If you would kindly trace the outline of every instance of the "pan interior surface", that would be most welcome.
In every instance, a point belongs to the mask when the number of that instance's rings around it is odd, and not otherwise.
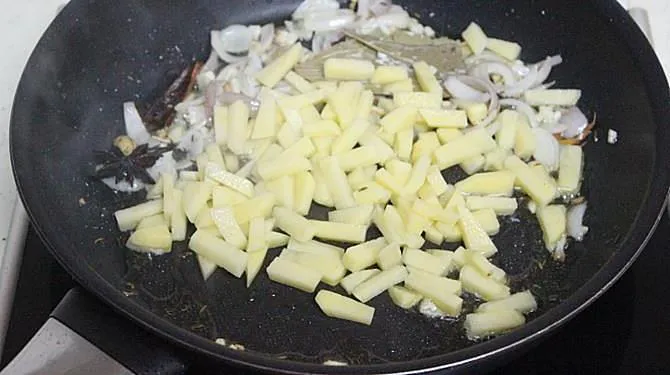
[[[590,204],[584,223],[591,228],[584,242],[571,244],[564,265],[550,260],[535,219],[524,209],[502,223],[501,233],[493,239],[500,251],[496,262],[510,273],[515,289],[530,288],[541,303],[531,323],[514,333],[479,344],[466,340],[461,321],[430,320],[417,313],[396,308],[385,293],[369,303],[377,309],[371,328],[325,317],[313,302],[313,296],[270,282],[263,271],[251,288],[221,270],[204,283],[194,255],[181,243],[169,255],[149,257],[126,251],[112,212],[143,200],[141,195],[118,195],[91,178],[93,150],[107,149],[115,137],[123,132],[122,102],[151,99],[159,94],[155,88],[166,86],[166,77],[193,60],[207,58],[209,31],[234,23],[261,23],[288,18],[299,1],[157,1],[73,0],[57,18],[32,55],[18,89],[11,126],[11,154],[18,187],[34,225],[59,261],[87,288],[145,326],[180,343],[224,359],[264,368],[321,372],[327,369],[310,365],[333,359],[364,366],[359,369],[372,372],[406,371],[456,362],[495,351],[543,330],[568,315],[602,290],[635,256],[662,205],[661,191],[667,191],[667,156],[657,149],[663,138],[668,145],[667,120],[667,84],[646,43],[632,50],[630,42],[644,40],[621,9],[607,1],[427,1],[397,1],[442,35],[457,37],[470,21],[476,21],[492,36],[519,42],[523,47],[522,58],[532,63],[552,54],[561,54],[565,62],[551,73],[559,88],[582,88],[581,107],[591,116],[597,112],[597,142],[592,139],[586,147],[585,194]],[[245,347],[246,351],[235,351],[213,344],[216,337]],[[612,146],[605,141],[608,128],[617,130],[620,142]],[[315,216],[323,216],[326,211],[315,209]],[[270,251],[266,263],[279,251]]]

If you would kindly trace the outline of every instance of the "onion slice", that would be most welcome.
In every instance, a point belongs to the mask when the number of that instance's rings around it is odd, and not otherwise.
[[[589,229],[588,227],[583,225],[583,220],[587,207],[587,203],[586,202],[570,207],[567,212],[567,232],[569,236],[573,238],[577,241],[581,242]]]
[[[499,101],[501,105],[504,106],[514,107],[518,111],[525,115],[527,117],[532,128],[538,127],[539,123],[538,124],[537,114],[533,108],[525,102],[515,99],[503,99]]]
[[[126,133],[137,145],[146,144],[151,138],[151,134],[147,130],[135,105],[133,102],[126,102],[123,104],[124,114],[124,121]]]
[[[226,44],[222,41],[221,32],[222,31],[212,30],[210,34],[210,42],[213,49],[219,56],[222,60],[228,63],[233,63],[241,61],[247,58],[244,56],[238,56],[228,53]]]
[[[581,110],[577,107],[573,106],[562,113],[559,123],[565,126],[565,129],[562,134],[566,138],[573,138],[581,134],[588,125],[588,120]]]
[[[533,156],[535,160],[539,162],[546,167],[548,171],[552,172],[557,170],[559,165],[560,149],[560,145],[552,133],[541,127],[537,127],[532,129],[537,145]]]
[[[457,99],[471,102],[482,103],[486,102],[490,100],[490,96],[482,92],[475,89],[463,82],[463,78],[466,76],[448,76],[444,82],[444,86],[450,94],[453,97]]]

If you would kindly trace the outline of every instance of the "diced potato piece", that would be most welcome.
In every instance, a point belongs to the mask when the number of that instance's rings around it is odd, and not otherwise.
[[[204,180],[205,176],[205,171],[206,167],[209,162],[209,160],[208,156],[204,153],[199,155],[196,159],[196,164],[198,172],[198,180],[200,181]]]
[[[287,245],[289,241],[289,236],[280,232],[270,231],[267,235],[267,240],[268,246],[269,248],[273,248],[282,247]]]
[[[373,75],[375,71],[375,68],[371,61],[365,60],[348,59],[338,58],[329,58],[323,63],[324,75],[327,80],[349,81],[361,81],[370,79]]]
[[[339,258],[337,258],[327,255],[323,255],[312,253],[289,250],[285,250],[281,253],[280,258],[289,260],[296,263],[318,272],[322,275],[321,280],[331,286],[335,286],[342,280],[346,273],[346,270]]]
[[[248,134],[248,123],[250,112],[249,108],[245,102],[241,100],[237,100],[229,107],[228,120],[227,139],[226,143],[229,149],[236,154],[240,154],[244,152],[244,147]]]
[[[383,65],[376,68],[370,80],[371,84],[376,84],[383,85],[391,83],[408,79],[408,73],[406,68],[402,66],[385,66]]]
[[[443,95],[443,91],[442,86],[439,82],[435,76],[435,69],[430,66],[423,61],[413,63],[414,74],[415,72],[416,79],[420,86],[423,91],[437,94],[441,98]]]
[[[213,220],[211,212],[211,209],[207,204],[199,213],[196,218],[194,225],[199,229],[208,227],[215,226],[215,222]]]
[[[197,171],[180,171],[179,174],[179,180],[188,181],[193,181],[195,182],[199,181],[199,175]]]
[[[481,122],[487,117],[488,113],[488,108],[486,104],[482,103],[472,103],[465,106],[465,109],[468,119],[472,124],[477,125]]]
[[[488,44],[488,37],[477,23],[471,22],[467,28],[461,34],[463,39],[475,55],[482,53]]]
[[[514,61],[517,60],[521,52],[521,46],[517,43],[494,38],[488,38],[487,46],[485,47],[492,51],[510,61]]]
[[[478,251],[487,257],[489,257],[497,252],[497,249],[495,245],[476,219],[468,209],[462,206],[458,206],[458,213],[460,218],[458,222],[459,227],[463,236],[463,241],[467,248]]]
[[[317,110],[313,105],[312,105],[301,108],[299,111],[300,115],[303,125],[306,124],[314,122],[319,121],[322,119],[320,114]]]
[[[327,290],[320,290],[315,297],[316,302],[319,307],[327,316],[335,318],[347,320],[367,325],[371,325],[375,310],[374,308],[349,298]]]
[[[301,124],[293,124],[288,121],[281,126],[277,134],[277,140],[280,145],[284,148],[288,148],[295,143],[301,138],[301,134],[300,130]],[[299,116],[296,110],[296,116],[300,117]]]
[[[221,167],[219,168],[225,169],[225,163],[224,158],[219,145],[214,143],[206,146],[205,151],[208,157],[210,163],[214,163]]]
[[[321,256],[327,256],[335,258],[339,261],[344,253],[344,249],[336,246],[320,242],[313,240],[305,242],[301,242],[291,238],[288,243],[287,248],[288,249],[293,251],[310,253]]]
[[[447,274],[451,272],[457,268],[453,261],[454,253],[453,251],[438,249],[430,249],[425,251],[429,252],[428,253],[440,259],[440,261],[444,263],[447,270]]]
[[[560,157],[558,179],[559,190],[568,193],[574,193],[578,191],[580,185],[583,166],[583,152],[581,147],[576,145],[562,145],[560,151]]]
[[[557,243],[565,236],[566,230],[566,207],[562,205],[550,205],[546,206],[541,206],[537,208],[537,214],[538,220],[543,231],[544,236],[543,236],[546,247],[552,251],[556,248]]]
[[[505,161],[505,168],[513,172],[516,177],[516,183],[538,204],[542,206],[550,203],[554,198],[556,196],[557,190],[555,183],[551,180],[536,173],[525,163],[516,156],[510,156]]]
[[[163,214],[169,225],[172,213],[175,209],[174,205],[173,194],[175,182],[175,176],[172,174],[166,174],[160,173],[163,181]]]
[[[403,189],[403,193],[407,195],[415,195],[424,183],[428,174],[428,171],[431,165],[431,157],[427,155],[423,156],[415,163],[409,178]]]
[[[203,279],[206,280],[211,276],[218,267],[216,264],[200,255],[197,255],[197,257],[200,269],[203,276]]]
[[[367,225],[361,225],[351,224],[314,220],[310,220],[310,225],[313,227],[315,234],[314,236],[322,239],[350,243],[361,243],[365,241],[367,230]]]
[[[291,47],[282,55],[267,65],[256,75],[256,79],[264,85],[270,87],[274,87],[279,81],[283,79],[286,74],[299,62],[303,53],[303,49],[300,43],[296,43]]]
[[[425,251],[417,249],[407,248],[403,253],[403,263],[407,266],[416,268],[438,276],[445,276],[447,272],[447,265],[436,257]]]
[[[304,124],[302,129],[305,136],[312,137],[317,137],[336,136],[340,134],[341,130],[339,126],[332,120],[324,120],[326,119]]]
[[[378,156],[381,163],[384,163],[393,157],[395,154],[392,148],[386,143],[373,131],[368,130],[360,139],[359,142],[362,146],[368,147],[372,147],[375,151]]]
[[[511,310],[496,310],[496,311],[472,313],[467,315],[464,324],[468,338],[474,340],[501,333],[514,329],[525,324],[525,317],[517,311]]]
[[[320,161],[319,168],[327,185],[335,206],[338,209],[348,208],[356,205],[353,197],[353,193],[348,183],[346,175],[340,166],[337,157],[329,157]]]
[[[397,159],[393,159],[386,163],[385,167],[392,176],[396,179],[397,183],[402,185],[406,184],[411,174],[412,170],[412,166],[410,163]]]
[[[410,92],[414,91],[414,85],[411,79],[407,79],[387,84],[383,86],[382,91],[386,93],[393,94],[399,92]]]
[[[401,265],[397,265],[397,266],[381,272],[373,276],[356,287],[352,294],[360,301],[364,303],[383,293],[385,291],[391,287],[404,281],[408,275],[408,273],[405,267]]]
[[[266,237],[266,226],[265,221],[262,217],[258,217],[251,220],[249,224],[249,231],[247,244],[246,249],[247,253],[259,252],[267,250],[268,248]]]
[[[485,154],[485,162],[484,169],[488,171],[493,171],[502,170],[504,167],[504,162],[507,157],[507,152],[499,148],[497,148]]]
[[[267,254],[267,245],[265,249],[253,252],[248,252],[247,266],[246,271],[246,285],[248,289],[253,281],[259,273],[264,261]]]
[[[413,144],[411,158],[412,162],[416,162],[421,156],[427,155],[432,156],[435,150],[439,148],[441,144],[440,143],[436,133],[434,132],[426,132],[420,134],[417,141]]]
[[[515,175],[508,171],[499,171],[497,172],[478,173],[456,183],[456,188],[467,194],[505,196],[511,196],[513,192],[514,188]]]
[[[308,215],[314,195],[316,184],[312,174],[308,172],[303,172],[295,175],[294,178],[294,187],[295,191],[294,196],[293,209],[298,213],[302,215]]]
[[[441,169],[445,169],[460,163],[468,159],[492,150],[496,148],[496,144],[484,129],[478,129],[456,138],[445,144],[435,151],[434,156],[436,162]]]
[[[402,286],[396,285],[389,288],[388,291],[389,295],[394,303],[398,306],[404,309],[409,309],[413,307],[421,301],[422,297],[420,294],[415,293],[408,289]]]
[[[141,220],[147,217],[163,213],[163,201],[160,199],[150,201],[131,207],[125,209],[119,210],[114,213],[120,231],[127,231],[135,228]]]
[[[224,145],[227,139],[228,117],[228,107],[222,106],[215,106],[214,109],[213,118],[215,138],[216,143],[220,145]]]
[[[536,149],[537,145],[536,138],[532,130],[528,124],[522,121],[518,123],[515,141],[514,152],[519,158],[524,159],[529,159],[534,153]]]
[[[337,115],[335,111],[331,105],[327,104],[326,104],[322,110],[321,113],[321,118],[324,120],[334,121],[337,120]],[[336,83],[334,82],[333,82],[331,83]]]
[[[362,188],[370,182],[374,181],[374,176],[377,170],[377,165],[369,165],[362,167],[357,167],[348,173],[347,177],[349,184],[353,190],[358,190]],[[340,163],[342,166],[342,162],[340,159]]]
[[[342,260],[345,267],[349,270],[353,272],[359,271],[375,264],[377,260],[380,250],[386,246],[386,242],[384,238],[379,238],[350,247],[347,249]]]
[[[472,175],[480,171],[484,168],[485,162],[485,157],[482,155],[477,155],[463,161],[459,165],[463,171],[465,171],[468,175]]]
[[[162,197],[163,191],[163,183],[162,176],[159,176],[158,180],[155,183],[155,184],[148,189],[146,197],[147,200],[152,200],[157,199]]]
[[[166,226],[168,225],[166,220],[164,216],[160,214],[150,216],[143,219],[138,224],[135,229],[139,229],[148,228],[156,226]]]
[[[254,128],[251,134],[251,139],[257,139],[273,137],[277,134],[277,103],[271,93],[263,92],[261,95],[261,104],[258,109],[258,113],[256,116],[256,122],[254,122]]]
[[[395,228],[390,225],[387,222],[385,215],[385,209],[379,207],[374,209],[373,216],[373,222],[378,229],[382,234],[388,243],[393,243],[400,244],[404,242],[404,239],[401,232],[395,231]]]
[[[498,215],[510,215],[514,213],[518,207],[518,204],[515,198],[495,197],[489,197],[471,196],[466,198],[466,205],[469,210],[474,211],[486,209],[492,209]]]
[[[476,251],[467,249],[463,249],[459,252],[463,255],[463,265],[467,264],[472,266],[479,272],[485,276],[490,278],[499,283],[503,284],[507,284],[507,276],[505,271],[491,263],[489,260],[480,253]]]
[[[500,228],[500,224],[497,218],[496,212],[492,209],[484,209],[473,211],[472,213],[475,218],[488,235],[491,236],[495,235],[499,232]]]
[[[260,177],[266,180],[272,180],[283,176],[296,174],[302,172],[311,170],[312,166],[309,160],[303,157],[289,155],[278,157],[272,160],[262,161],[259,162],[257,168]]]
[[[321,279],[322,275],[318,272],[284,258],[276,257],[265,270],[272,281],[285,285],[310,293],[313,293]]]
[[[448,110],[424,108],[420,108],[419,113],[428,126],[435,128],[464,128],[468,126],[468,121],[466,112],[462,110]]]
[[[446,192],[448,188],[448,185],[442,176],[441,172],[437,166],[430,166],[426,178],[426,182],[431,188],[433,193],[438,196]],[[419,193],[420,197],[421,195],[420,191]],[[421,198],[427,198],[426,196]]]
[[[275,196],[270,193],[265,193],[244,202],[234,205],[233,208],[236,221],[241,225],[245,224],[255,217],[269,217],[275,204],[276,200]]]
[[[316,151],[316,147],[312,141],[309,137],[306,136],[299,139],[299,140],[282,152],[281,156],[299,156],[307,158],[313,156]]]
[[[353,224],[364,225],[370,225],[372,218],[373,208],[374,208],[372,204],[365,204],[367,205],[362,205],[344,209],[332,211],[328,212],[328,217],[329,221],[336,222]]]
[[[199,213],[206,205],[208,200],[210,199],[213,188],[213,184],[208,182],[191,182],[185,189],[182,199],[185,212],[190,222],[194,223]]]
[[[371,113],[375,98],[373,92],[369,90],[365,90],[360,95],[358,103],[356,112],[355,119],[365,119],[365,120],[369,119]]]
[[[357,114],[357,110],[353,110],[358,103],[361,94],[363,90],[363,86],[361,82],[342,82],[334,93],[331,93],[328,97],[327,103],[331,106],[336,115],[337,120],[341,128],[345,128],[349,126]]]
[[[370,125],[369,120],[360,118],[353,121],[351,125],[344,130],[341,135],[334,140],[331,149],[332,155],[340,154],[351,150],[358,142]]]
[[[501,124],[501,126],[496,135],[496,140],[500,149],[505,150],[511,150],[515,147],[517,135],[517,130],[520,123],[522,123],[521,114],[513,110],[505,110],[499,114],[498,118]]]
[[[298,240],[303,242],[311,240],[315,234],[315,227],[311,224],[309,220],[301,216],[289,209],[282,207],[275,207],[273,210],[273,214],[276,220],[277,226],[291,236]]]
[[[293,71],[289,71],[284,78],[289,84],[297,90],[302,93],[306,93],[317,90],[317,88],[304,78],[298,74]]]
[[[449,223],[437,222],[435,225],[436,229],[440,231],[444,237],[444,241],[454,243],[462,241],[462,234],[461,230],[457,224],[453,223]]]
[[[394,102],[397,107],[403,107],[408,106],[418,108],[424,108],[436,110],[442,107],[442,97],[440,93],[424,92],[399,92],[394,94]]]
[[[355,288],[363,282],[380,273],[380,269],[368,269],[355,272],[348,275],[341,280],[340,284],[345,290],[348,294],[352,294]]]
[[[391,243],[382,248],[379,252],[377,258],[377,263],[382,270],[387,270],[402,264],[402,254],[399,245],[396,243]]]
[[[510,296],[510,291],[508,287],[484,275],[472,266],[467,264],[461,268],[459,280],[462,282],[463,289],[478,296],[487,301],[500,300]]]
[[[282,206],[294,211],[295,182],[293,176],[282,176],[282,177],[269,181],[265,181],[265,189],[276,196],[276,206]]]
[[[476,311],[479,312],[489,312],[505,310],[514,310],[523,314],[527,314],[536,310],[537,308],[537,301],[530,291],[527,290],[522,292],[516,293],[504,299],[489,302],[479,305]]]
[[[233,209],[229,207],[221,207],[211,209],[211,216],[223,239],[232,245],[240,249],[244,249],[247,245],[247,239],[238,222],[236,221]]]
[[[398,107],[382,118],[379,122],[380,125],[387,133],[394,134],[406,129],[411,129],[417,119],[418,110],[412,106],[405,106],[403,107]]]
[[[324,206],[329,207],[333,207],[334,203],[331,195],[329,189],[328,185],[325,179],[321,170],[320,165],[319,159],[313,159],[313,165],[312,172],[315,182],[315,190],[313,200],[317,203]]]
[[[428,226],[430,227],[425,228],[425,236],[426,240],[436,245],[441,245],[444,241],[444,235],[433,225]]]
[[[341,169],[346,172],[351,171],[357,168],[371,166],[377,164],[380,160],[379,155],[376,153],[374,148],[367,146],[358,147],[335,156],[339,163]]]
[[[191,237],[189,243],[189,249],[213,262],[239,279],[246,269],[248,254],[225,241],[198,229]]]
[[[386,204],[391,197],[391,192],[385,188],[381,185],[373,181],[367,184],[359,190],[354,192],[353,195],[355,200],[358,205],[371,204]]]
[[[575,106],[581,97],[581,90],[573,89],[534,89],[532,90],[527,90],[524,94],[524,99],[529,105],[534,106],[550,105],[561,106]]]
[[[135,251],[165,253],[171,251],[172,237],[167,225],[160,225],[148,227],[138,229],[132,233],[127,242],[126,246]]]
[[[222,185],[230,188],[248,197],[254,197],[254,186],[252,182],[244,178],[242,178],[225,170],[218,164],[209,161],[206,168],[206,177],[211,179]]]
[[[405,287],[416,292],[433,301],[436,306],[447,315],[454,317],[458,317],[461,313],[463,301],[456,293],[460,293],[460,284],[458,281],[432,275],[427,273],[417,272],[410,272],[405,281]]]
[[[440,128],[436,130],[436,132],[439,140],[443,145],[450,142],[455,139],[461,136],[462,136],[462,132],[460,130],[453,128]]]
[[[413,147],[414,131],[411,127],[395,133],[394,147],[395,153],[398,158],[403,161],[409,161],[411,158],[412,149]]]

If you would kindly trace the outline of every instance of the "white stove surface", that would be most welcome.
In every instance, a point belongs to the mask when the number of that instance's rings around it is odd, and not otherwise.
[[[16,190],[11,171],[8,146],[8,134],[9,122],[14,93],[24,66],[32,50],[42,34],[58,11],[59,7],[65,4],[68,0],[23,0],[4,3],[4,11],[0,15],[0,35],[4,35],[0,40],[0,50],[3,54],[0,64],[0,213],[0,239],[0,265],[6,248],[8,234],[12,219],[11,213],[17,201]],[[624,6],[642,8],[648,11],[653,38],[656,44],[657,52],[664,66],[666,73],[670,72],[670,21],[670,1],[662,0],[619,0]]]

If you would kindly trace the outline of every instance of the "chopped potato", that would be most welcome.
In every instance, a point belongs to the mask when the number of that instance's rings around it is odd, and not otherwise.
[[[327,290],[320,290],[315,297],[316,302],[319,307],[327,316],[351,321],[367,325],[371,325],[375,310],[374,308],[349,298]]]
[[[395,109],[385,116],[379,121],[380,126],[387,132],[391,134],[394,134],[406,129],[411,128],[416,121],[418,112],[416,108],[412,106],[403,106]]]
[[[303,49],[300,43],[296,43],[282,55],[269,64],[256,75],[256,79],[264,85],[269,87],[273,87],[282,80],[287,73],[298,63],[303,53]]]
[[[407,277],[408,273],[405,267],[401,265],[398,265],[378,273],[357,286],[352,293],[358,300],[364,303],[381,294],[391,287],[404,281]]]
[[[288,260],[316,271],[322,275],[321,280],[328,285],[335,286],[342,280],[346,273],[346,270],[339,258],[335,258],[329,255],[318,254],[314,253],[289,250],[285,250],[281,253],[280,258]]]
[[[467,264],[461,268],[459,280],[462,282],[463,289],[478,296],[487,301],[500,300],[510,296],[510,291],[508,287],[498,282],[491,278],[484,275],[472,266]]]
[[[523,314],[527,314],[536,310],[537,308],[537,301],[530,291],[525,291],[513,294],[504,299],[489,302],[479,305],[476,311],[479,312],[489,312],[505,310],[514,310]]]
[[[374,208],[372,204],[366,204],[340,210],[330,211],[328,214],[329,221],[336,222],[353,224],[364,225],[370,225],[372,219],[373,209]]]
[[[336,80],[345,81],[349,80],[354,81],[361,81],[370,79],[375,72],[375,68],[371,61],[363,60],[336,58],[329,58],[323,63],[324,75],[327,80]]]
[[[189,249],[208,259],[238,278],[246,271],[248,254],[243,251],[225,241],[205,232],[198,230],[191,237],[189,241]]]
[[[383,85],[404,80],[408,79],[408,73],[406,68],[402,66],[386,66],[382,65],[377,67],[369,81],[373,84],[378,84]]]
[[[138,225],[141,220],[147,217],[163,213],[163,200],[158,199],[139,204],[135,206],[120,210],[114,213],[120,231],[125,231],[133,229]]]
[[[563,192],[572,194],[579,190],[581,180],[583,165],[583,152],[581,146],[571,145],[562,145],[560,151],[560,157],[558,179],[558,188]]]
[[[345,277],[341,280],[340,284],[345,290],[348,294],[352,294],[355,288],[359,285],[382,271],[378,269],[367,269],[365,270],[357,271],[350,274]]]
[[[524,99],[529,105],[536,106],[548,105],[563,106],[575,106],[581,97],[581,90],[569,89],[535,89],[524,92]]]
[[[386,270],[402,264],[402,254],[399,245],[396,243],[390,243],[381,249],[378,254],[377,259],[377,264],[382,270]]]
[[[445,169],[458,164],[470,158],[495,149],[496,144],[484,129],[478,129],[458,137],[443,145],[435,151],[434,157],[436,162],[441,169]]]
[[[265,270],[271,280],[309,293],[313,292],[323,276],[317,271],[301,265],[292,261],[280,257],[276,257]]]
[[[478,24],[471,22],[467,28],[463,31],[461,35],[463,39],[467,44],[474,54],[479,54],[484,51],[488,44],[488,38],[484,32]]]
[[[305,242],[311,240],[315,235],[315,226],[310,221],[291,210],[284,207],[275,207],[273,213],[278,227],[299,241]]]
[[[474,211],[486,209],[493,209],[497,215],[512,215],[517,210],[518,204],[516,198],[481,196],[470,196],[466,198],[466,205],[469,210]]]
[[[172,241],[172,237],[169,229],[167,225],[163,224],[164,225],[159,225],[148,227],[138,229],[132,233],[127,242],[126,246],[136,251],[165,253],[171,251]]]
[[[464,325],[468,338],[473,339],[478,339],[508,331],[524,324],[525,320],[524,316],[518,312],[513,310],[495,310],[497,311],[471,313],[467,314]]]
[[[246,248],[247,244],[247,239],[235,217],[233,209],[229,207],[221,207],[211,209],[211,217],[219,232],[225,240],[234,246],[240,249]]]
[[[499,171],[497,172],[478,173],[456,183],[456,188],[467,194],[486,195],[511,196],[513,192],[514,188],[515,175],[508,171]]]
[[[538,207],[537,212],[538,220],[543,231],[545,245],[550,251],[554,250],[561,239],[565,237],[566,229],[566,207],[562,205],[550,205]]]
[[[352,272],[360,271],[377,263],[378,256],[380,252],[387,244],[384,238],[382,237],[350,247],[346,250],[342,260],[346,268]]]
[[[432,300],[437,307],[446,314],[453,317],[458,317],[461,313],[463,301],[456,293],[460,293],[460,284],[458,281],[445,278],[441,278],[430,274],[417,272],[410,272],[405,281],[405,287],[418,293]]]
[[[433,68],[423,61],[413,63],[414,74],[415,72],[416,79],[420,86],[423,91],[433,93],[441,98],[443,95],[443,91],[442,86],[439,82],[435,76],[435,72]]]
[[[404,309],[409,309],[413,307],[421,301],[422,297],[420,294],[415,293],[408,289],[402,286],[396,285],[389,288],[388,291],[389,295],[394,303],[398,306]]]
[[[519,56],[521,52],[521,46],[517,43],[494,38],[487,38],[487,43],[486,48],[492,51],[510,61],[515,61]]]
[[[367,230],[367,225],[361,225],[331,222],[327,221],[309,220],[310,224],[314,231],[314,236],[326,240],[337,241],[351,243],[361,243],[365,241]]]

